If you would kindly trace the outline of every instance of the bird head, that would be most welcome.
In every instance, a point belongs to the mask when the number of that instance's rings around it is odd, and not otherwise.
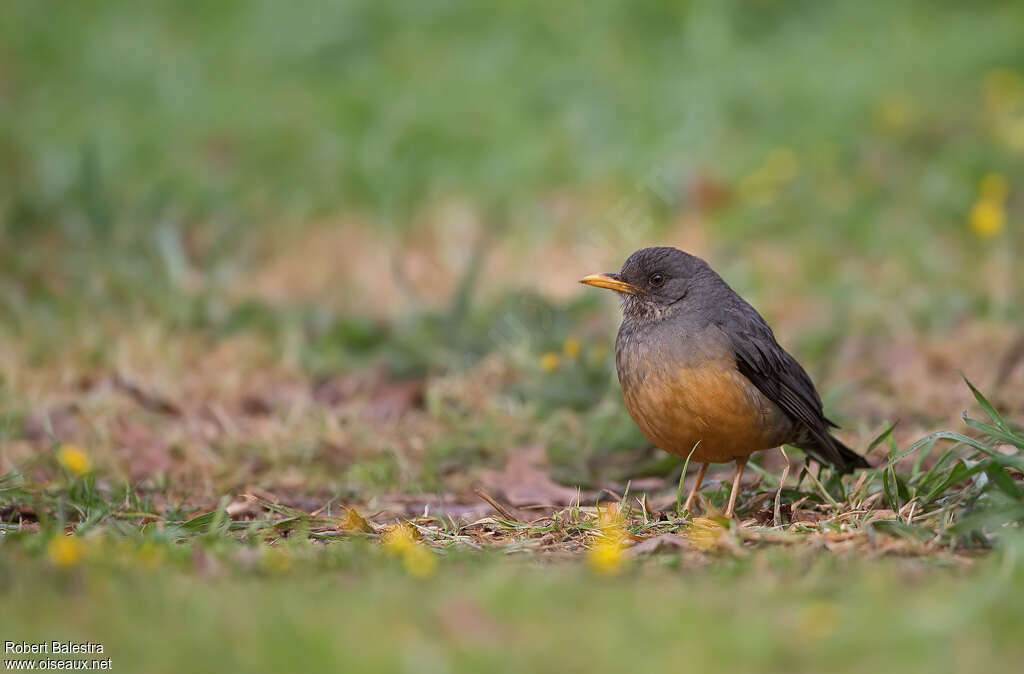
[[[623,312],[626,317],[652,319],[667,316],[675,305],[684,300],[697,280],[711,270],[704,261],[694,256],[672,247],[653,247],[638,250],[627,259],[618,273],[601,273],[587,276],[579,281],[584,284],[616,291],[622,298]]]

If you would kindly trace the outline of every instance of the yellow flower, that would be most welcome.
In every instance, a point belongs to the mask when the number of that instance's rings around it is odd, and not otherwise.
[[[90,458],[81,448],[76,445],[70,444],[64,444],[59,449],[57,453],[57,458],[60,465],[73,475],[77,476],[81,476],[89,472],[92,466]]]
[[[545,372],[550,373],[559,368],[561,360],[559,355],[554,352],[548,352],[541,357],[540,362],[541,369]]]
[[[979,187],[979,192],[982,199],[1001,203],[1005,201],[1009,192],[1009,186],[1007,180],[1003,175],[995,173],[989,173],[984,176],[980,182]]]
[[[409,575],[419,578],[424,578],[433,574],[436,570],[438,562],[435,554],[424,546],[416,543],[416,535],[413,528],[406,524],[399,524],[394,526],[385,534],[383,543],[386,551],[391,555],[401,557],[404,568]]]
[[[385,533],[383,541],[384,549],[391,554],[402,554],[415,544],[415,539],[410,526],[406,524],[398,524],[393,526]]]
[[[717,547],[724,532],[723,526],[717,521],[707,518],[697,517],[692,520],[694,527],[689,534],[689,538],[694,547],[704,550],[709,550]]]
[[[588,552],[587,559],[590,566],[596,573],[603,575],[615,575],[621,571],[625,562],[624,550],[620,540],[602,539],[595,544]]]
[[[47,549],[47,553],[50,560],[54,565],[60,568],[68,568],[77,565],[81,560],[84,554],[84,545],[78,537],[57,536],[50,543]]]
[[[563,345],[563,351],[567,358],[574,361],[579,355],[582,348],[581,344],[578,339],[569,336],[565,341]]]
[[[425,578],[433,575],[436,570],[438,562],[435,554],[425,547],[421,545],[413,544],[402,556],[403,566],[408,574],[417,578]]]
[[[1002,204],[996,201],[983,198],[976,202],[969,215],[969,224],[974,233],[981,238],[991,238],[1001,233],[1005,224],[1005,210]]]
[[[598,526],[601,537],[589,551],[587,557],[588,563],[595,572],[602,575],[613,575],[621,572],[626,560],[624,554],[626,537],[625,521],[617,503],[611,503],[603,511],[599,511],[599,522]]]

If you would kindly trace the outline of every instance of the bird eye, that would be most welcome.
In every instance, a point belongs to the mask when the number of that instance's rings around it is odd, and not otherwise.
[[[653,286],[660,286],[664,283],[664,278],[663,274],[659,273],[653,273],[649,278],[649,284]]]

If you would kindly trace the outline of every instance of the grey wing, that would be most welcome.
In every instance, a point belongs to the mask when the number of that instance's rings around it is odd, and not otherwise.
[[[806,430],[814,450],[828,463],[844,465],[845,459],[828,430],[837,425],[824,416],[821,399],[810,378],[800,364],[778,344],[770,327],[750,305],[737,296],[738,304],[723,311],[719,326],[731,340],[738,369],[748,379],[768,398],[778,405],[785,413]],[[802,439],[794,438],[793,442],[803,444]]]

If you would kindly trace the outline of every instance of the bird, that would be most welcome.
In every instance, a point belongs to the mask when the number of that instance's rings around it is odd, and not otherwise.
[[[590,274],[579,281],[584,284],[617,292],[621,300],[622,319],[615,345],[616,369],[627,411],[646,438],[657,448],[702,464],[683,508],[689,513],[710,464],[736,462],[725,518],[733,518],[738,490],[747,461],[754,452],[791,445],[842,474],[870,467],[866,459],[846,446],[830,432],[838,426],[824,415],[821,399],[809,375],[793,356],[781,347],[766,320],[702,259],[673,247],[649,247],[632,253],[617,273]]]

